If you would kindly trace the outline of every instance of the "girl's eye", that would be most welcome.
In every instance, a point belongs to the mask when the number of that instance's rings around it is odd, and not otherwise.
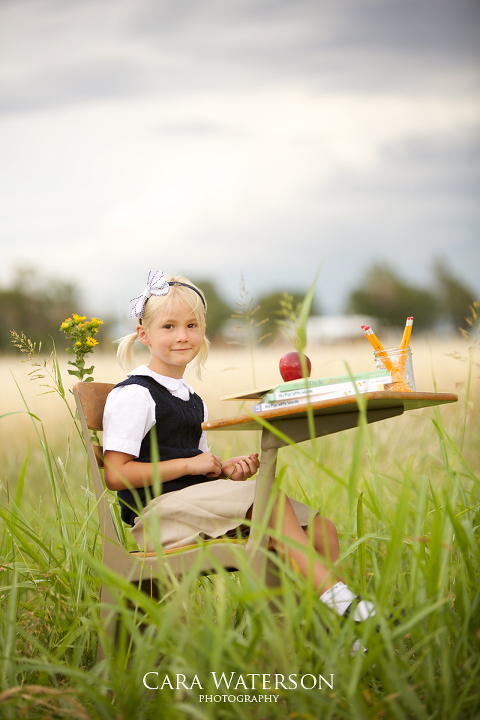
[[[195,328],[197,327],[197,323],[190,323],[188,327],[191,328]]]
[[[168,323],[163,326],[166,329],[170,329],[174,326],[173,325]]]

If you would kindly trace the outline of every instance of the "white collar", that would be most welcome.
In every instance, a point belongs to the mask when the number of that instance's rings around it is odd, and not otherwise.
[[[148,376],[152,378],[171,392],[176,392],[183,386],[190,394],[194,394],[194,389],[183,377],[179,379],[161,375],[153,371],[145,365],[143,365],[138,367],[129,373],[128,372],[128,377],[139,375]]]

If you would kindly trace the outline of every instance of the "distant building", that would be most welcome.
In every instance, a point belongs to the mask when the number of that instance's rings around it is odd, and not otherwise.
[[[309,318],[307,324],[307,338],[309,344],[320,343],[328,344],[348,340],[353,340],[364,337],[364,333],[361,326],[368,325],[375,327],[379,325],[378,321],[374,318],[361,315],[340,315],[338,316],[314,316]]]

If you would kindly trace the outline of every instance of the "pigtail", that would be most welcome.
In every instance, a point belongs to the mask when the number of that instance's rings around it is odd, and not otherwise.
[[[204,366],[207,359],[209,350],[210,342],[206,336],[204,335],[200,349],[200,350],[197,356],[188,367],[188,372],[193,371],[196,376],[199,380],[203,380],[202,371],[202,367]]]
[[[120,365],[127,372],[132,370],[135,368],[134,355],[134,344],[137,339],[137,333],[135,332],[120,339],[117,351],[117,358]]]

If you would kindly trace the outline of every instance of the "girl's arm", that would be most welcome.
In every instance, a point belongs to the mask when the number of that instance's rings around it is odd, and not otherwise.
[[[107,450],[104,456],[104,477],[107,488],[116,491],[132,487],[137,488],[153,485],[153,463],[134,462],[135,456],[122,452]],[[196,456],[192,458],[180,458],[158,462],[158,469],[163,483],[176,479],[185,475],[205,475],[209,477],[222,477],[222,463],[218,457],[208,452]]]

